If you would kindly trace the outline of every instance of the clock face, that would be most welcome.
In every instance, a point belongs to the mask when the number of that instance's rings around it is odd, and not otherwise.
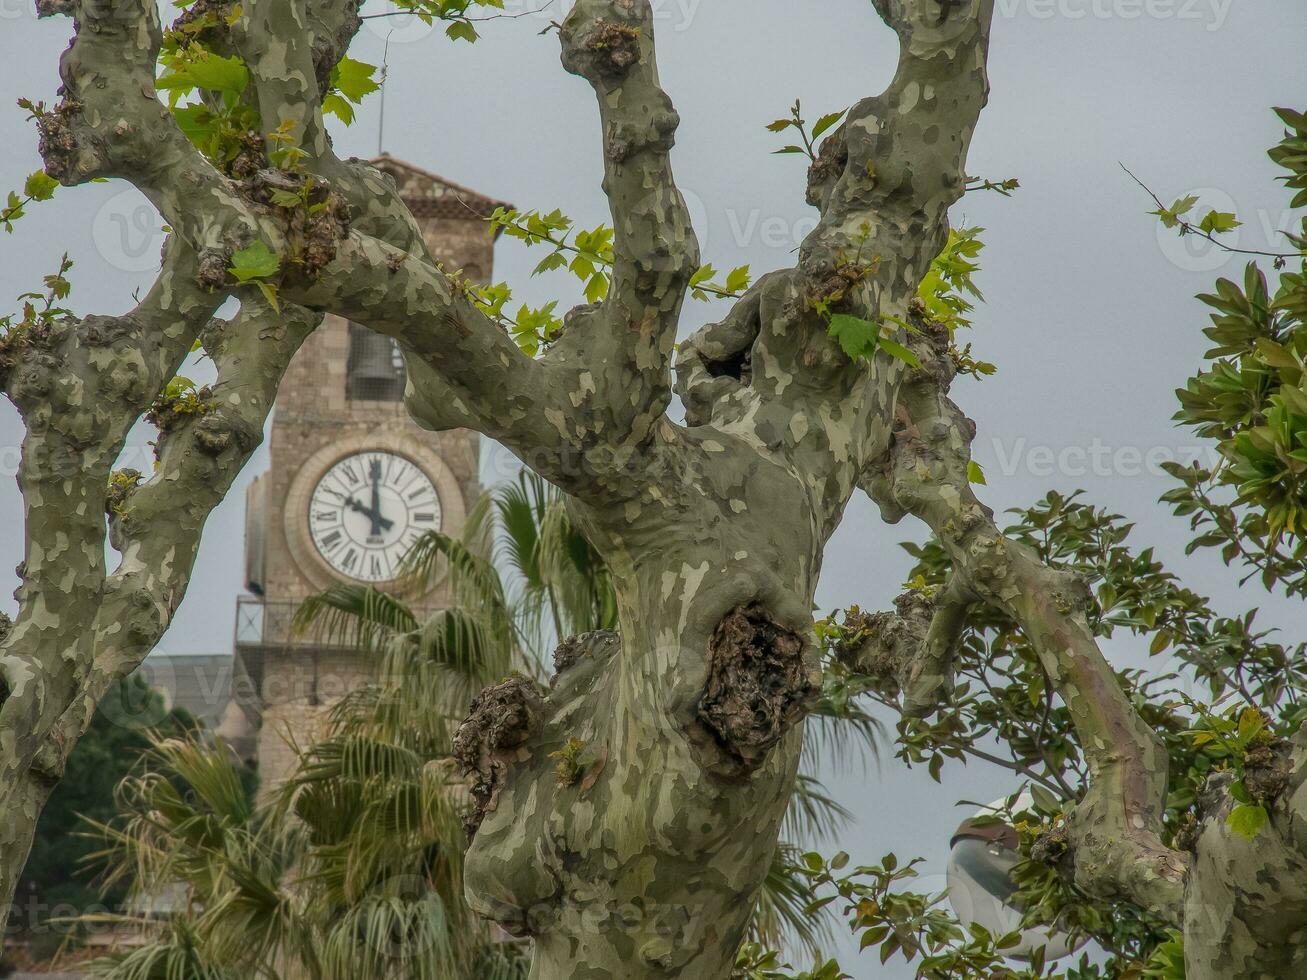
[[[327,470],[312,492],[309,507],[309,535],[320,556],[337,572],[356,581],[374,583],[395,579],[404,556],[423,533],[441,529],[441,502],[430,477],[408,457],[385,451],[368,451],[344,457]]]

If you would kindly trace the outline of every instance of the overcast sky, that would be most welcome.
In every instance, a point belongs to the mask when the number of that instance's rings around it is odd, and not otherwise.
[[[1207,556],[1183,560],[1186,527],[1155,502],[1170,483],[1140,460],[1192,457],[1203,450],[1171,424],[1175,389],[1199,365],[1206,316],[1192,295],[1241,270],[1241,260],[1188,248],[1158,231],[1145,196],[1117,166],[1123,162],[1168,200],[1201,190],[1205,204],[1241,214],[1240,244],[1265,249],[1287,225],[1286,198],[1264,153],[1281,132],[1269,106],[1307,104],[1307,5],[1297,0],[998,0],[991,56],[992,99],[977,131],[969,168],[974,175],[1021,179],[1017,196],[967,195],[955,220],[986,227],[982,306],[971,341],[978,356],[1000,365],[996,378],[957,384],[954,396],[980,426],[975,450],[989,477],[987,499],[996,509],[1030,503],[1049,489],[1079,489],[1137,523],[1136,542],[1150,544],[1226,612],[1263,604],[1266,622],[1301,627],[1301,610],[1270,601]],[[683,117],[674,165],[696,217],[705,257],[723,269],[748,262],[757,274],[786,264],[816,215],[804,205],[802,158],[769,156],[778,139],[763,129],[799,96],[812,118],[881,90],[894,70],[896,42],[865,0],[656,0],[662,79]],[[486,25],[482,44],[452,44],[428,27],[391,18],[368,21],[351,54],[379,64],[389,35],[383,146],[388,152],[524,208],[561,208],[585,225],[606,220],[596,115],[589,86],[559,68],[556,36],[538,34],[561,10],[557,2],[548,12]],[[79,312],[122,313],[153,276],[158,220],[131,189],[112,183],[61,192],[0,240],[0,301],[35,286],[66,249],[75,261],[73,305]],[[1002,777],[975,767],[946,769],[943,788],[899,767],[888,749],[881,769],[832,777],[839,795],[860,817],[842,845],[858,860],[921,854],[940,873],[959,798],[994,799],[1014,788]],[[174,653],[227,652],[241,578],[243,487],[267,462],[261,455],[210,522],[193,585],[163,649]],[[829,548],[819,598],[822,606],[887,607],[909,567],[896,542],[920,533],[913,526],[885,527],[867,502],[856,500]],[[71,32],[67,20],[36,21],[28,0],[0,0],[0,60],[6,108],[20,95],[54,101],[58,57]],[[0,412],[0,568],[12,568],[22,555],[21,503],[12,481],[21,429],[7,401]],[[32,130],[16,108],[0,112],[0,193],[40,166]],[[499,246],[496,277],[510,280],[523,300],[576,299],[564,278],[529,279],[536,257],[514,242]],[[371,157],[378,149],[380,99],[373,95],[352,128],[335,133],[342,152]],[[911,977],[912,970],[845,955],[844,966],[859,979]],[[684,334],[721,312],[696,302],[686,312]],[[482,469],[487,481],[509,472],[512,462],[489,450]],[[1142,656],[1124,639],[1107,652],[1120,665]],[[384,12],[384,0],[369,0],[365,12]]]

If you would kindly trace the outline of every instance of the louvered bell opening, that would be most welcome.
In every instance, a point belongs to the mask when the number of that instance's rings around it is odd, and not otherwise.
[[[350,347],[347,364],[347,398],[352,401],[391,402],[401,401],[405,390],[406,371],[402,355],[395,341],[355,323],[349,323]]]

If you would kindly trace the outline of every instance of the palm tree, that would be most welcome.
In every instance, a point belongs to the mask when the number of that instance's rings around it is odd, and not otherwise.
[[[516,980],[526,974],[522,948],[492,935],[462,902],[464,785],[450,758],[452,735],[474,693],[514,671],[540,676],[545,652],[561,637],[617,627],[616,601],[608,571],[585,537],[571,524],[561,495],[531,473],[478,501],[460,538],[433,532],[424,536],[406,558],[405,575],[418,595],[446,576],[452,603],[423,621],[401,598],[371,588],[341,585],[314,596],[299,611],[295,627],[322,640],[367,651],[379,665],[377,680],[333,705],[325,739],[298,750],[299,769],[268,804],[254,808],[240,792],[236,767],[223,746],[194,740],[158,739],[150,772],[125,780],[119,793],[126,819],[112,826],[96,825],[109,881],[129,881],[137,899],[181,890],[186,904],[165,921],[131,918],[151,936],[146,946],[95,963],[96,974],[116,980],[225,980],[229,977],[439,980]],[[758,906],[753,938],[773,946],[785,935],[813,951],[829,936],[827,919],[806,912],[812,897],[792,869],[798,849],[782,843]],[[831,837],[848,816],[809,775],[801,778],[786,830],[793,838]],[[870,717],[823,703],[816,712],[825,718],[812,752],[871,744],[875,733]]]

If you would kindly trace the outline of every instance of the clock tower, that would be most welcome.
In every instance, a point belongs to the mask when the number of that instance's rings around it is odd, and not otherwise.
[[[427,529],[458,535],[467,509],[479,493],[479,434],[465,429],[431,434],[412,422],[403,406],[404,365],[392,340],[330,315],[295,356],[280,388],[270,435],[271,466],[247,490],[246,545],[246,594],[238,598],[233,701],[220,729],[240,754],[258,765],[263,788],[270,789],[289,775],[295,756],[290,744],[309,745],[320,735],[326,712],[335,700],[368,681],[374,667],[354,650],[290,632],[291,620],[305,597],[343,583],[389,588],[407,548]],[[386,155],[371,162],[392,179],[421,228],[431,254],[448,269],[461,269],[472,281],[490,281],[494,242],[485,220],[501,203]],[[405,595],[410,605],[425,612],[440,607],[446,598],[439,584],[427,596]]]

